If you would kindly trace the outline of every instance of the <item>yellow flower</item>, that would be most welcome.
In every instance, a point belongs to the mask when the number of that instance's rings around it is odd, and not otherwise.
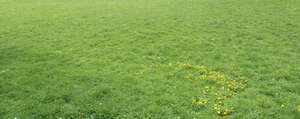
[[[298,105],[298,112],[300,112],[300,105]]]
[[[185,78],[190,80],[192,78],[190,77],[192,76],[188,75],[186,76],[185,77]]]
[[[223,112],[224,115],[227,115],[229,113],[227,112]]]
[[[222,104],[222,101],[219,101],[218,104]]]
[[[241,89],[243,89],[247,86],[242,85],[244,86],[241,86]]]
[[[221,113],[222,112],[218,110],[217,113],[218,114],[220,115]]]
[[[198,104],[207,104],[207,101],[199,101]]]
[[[172,63],[169,63],[168,66],[171,67],[172,65]]]
[[[201,78],[204,80],[206,80],[207,75],[206,77],[206,75],[202,75]]]
[[[222,100],[222,98],[220,97],[218,97],[217,100]]]
[[[58,54],[62,54],[63,52],[59,50],[55,52]]]
[[[283,104],[281,104],[281,108],[284,108],[286,106]]]
[[[214,110],[219,110],[218,105],[216,104],[214,104],[213,108],[214,106]]]
[[[92,90],[92,94],[95,94],[96,93],[95,89],[93,92]]]
[[[194,98],[192,101],[192,104],[195,104],[196,102],[196,100]]]

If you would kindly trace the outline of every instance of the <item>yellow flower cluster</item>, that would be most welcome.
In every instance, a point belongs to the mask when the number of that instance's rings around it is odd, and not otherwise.
[[[221,108],[223,107],[219,104],[214,104],[213,107],[217,114],[223,116],[228,115],[230,113],[230,109],[226,108]]]
[[[184,79],[188,79],[190,81],[197,81],[206,82],[211,86],[205,86],[202,92],[203,95],[199,96],[194,96],[199,98],[193,98],[192,100],[192,104],[199,105],[213,105],[214,110],[216,111],[218,115],[222,116],[227,115],[230,113],[230,108],[229,108],[225,105],[223,101],[226,99],[243,90],[247,87],[247,80],[243,77],[242,77],[240,73],[236,71],[232,71],[232,75],[226,75],[216,71],[207,68],[207,67],[199,65],[194,65],[188,64],[181,62],[171,63],[171,62],[165,65],[159,64],[154,64],[150,65],[150,68],[168,68],[175,76],[177,72],[180,72],[181,77],[183,72],[183,77]],[[136,73],[137,75],[142,74],[147,70],[144,66],[142,70],[142,71]],[[207,97],[211,97],[209,99],[211,99],[212,96],[216,100],[209,100],[208,99]]]
[[[208,104],[209,103],[205,100],[199,99],[201,100],[192,99],[192,104],[196,104],[197,101],[197,104],[202,105]]]
[[[194,65],[186,64],[182,62],[176,62],[176,66],[177,65],[179,69],[187,68],[190,69],[194,69],[195,74],[200,74],[200,76],[194,76],[190,73],[187,73],[189,74],[184,77],[187,79],[192,79],[196,80],[200,79],[205,80],[219,84],[227,87],[226,90],[229,91],[235,91],[239,90],[244,89],[246,88],[247,80],[244,79],[238,72],[234,71],[233,70],[233,75],[237,77],[236,78],[232,78],[228,76],[215,71],[211,71],[204,66]],[[236,80],[239,79],[239,81]]]
[[[171,67],[176,67],[187,72],[187,74],[185,77],[186,79],[193,80],[191,79],[197,80],[199,79],[208,82],[210,82],[210,84],[214,84],[214,86],[205,86],[203,92],[204,95],[208,95],[215,96],[216,102],[213,107],[215,111],[216,111],[218,115],[223,116],[227,115],[230,113],[230,109],[226,108],[225,107],[223,101],[224,100],[228,98],[247,87],[247,81],[243,76],[242,78],[241,74],[236,71],[233,71],[231,75],[235,77],[231,77],[227,75],[221,74],[220,72],[214,71],[209,69],[204,66],[196,65],[186,64],[182,62],[176,62],[176,65]],[[207,101],[193,99],[191,104],[199,104],[203,105],[204,104],[208,104]]]
[[[207,101],[199,101],[198,104],[207,104]]]

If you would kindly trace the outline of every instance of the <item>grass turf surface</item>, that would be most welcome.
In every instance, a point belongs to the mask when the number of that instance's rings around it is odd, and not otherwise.
[[[300,0],[294,0],[42,0],[0,0],[0,118],[6,119],[11,118],[25,119],[40,118],[82,118],[92,119],[101,118],[105,119],[112,118],[218,118],[300,118],[300,81]],[[229,78],[227,83],[234,84],[235,81],[239,89],[226,90],[229,86],[216,81],[210,81],[214,77],[210,73],[215,71]],[[228,114],[218,114],[218,110],[211,106],[216,104],[228,110]],[[200,73],[195,70],[198,65],[204,66],[208,73]],[[203,75],[212,76],[204,81]],[[227,94],[233,95],[226,98]]]

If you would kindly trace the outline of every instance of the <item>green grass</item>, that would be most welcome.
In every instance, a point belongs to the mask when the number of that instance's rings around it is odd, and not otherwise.
[[[300,89],[300,0],[295,0],[0,0],[0,119],[7,119],[69,119],[108,119],[112,118],[127,119],[135,118],[188,119],[196,118],[207,119],[221,118],[228,119],[299,119]],[[228,86],[211,79],[203,80],[202,76],[207,73],[195,70],[197,65],[204,66],[207,71],[216,71],[228,78],[227,83],[234,83],[239,88],[227,91]],[[218,102],[215,98],[220,97],[224,98],[228,93],[233,95],[223,100],[221,108],[231,110],[226,116],[218,115],[212,106]],[[192,100],[201,100],[207,100],[207,104],[192,104]],[[214,96],[218,91],[220,96]],[[184,64],[192,66],[180,66]]]

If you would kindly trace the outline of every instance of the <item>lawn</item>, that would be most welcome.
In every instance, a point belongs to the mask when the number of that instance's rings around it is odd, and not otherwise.
[[[300,0],[295,0],[0,0],[0,119],[149,119],[274,119],[300,119]]]

